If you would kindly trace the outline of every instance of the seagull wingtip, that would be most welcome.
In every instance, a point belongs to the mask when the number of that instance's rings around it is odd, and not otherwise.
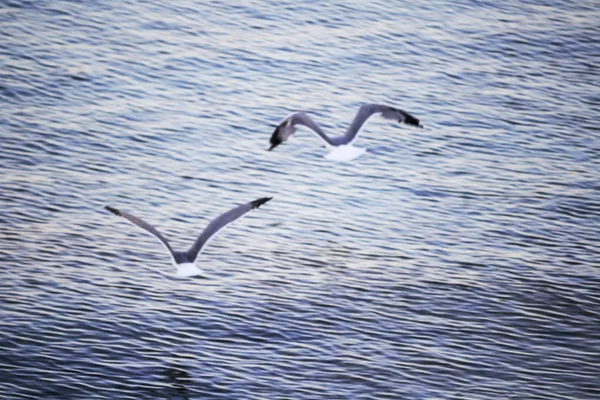
[[[401,117],[399,121],[400,123],[404,123],[404,124],[416,127],[421,128],[423,127],[419,118],[417,118],[410,114],[406,112],[400,110]]]
[[[116,215],[120,216],[121,214],[121,212],[119,210],[107,205],[105,205],[104,208],[109,211]]]
[[[258,199],[251,202],[254,209],[259,207],[263,204],[271,200],[274,197],[265,197]]]

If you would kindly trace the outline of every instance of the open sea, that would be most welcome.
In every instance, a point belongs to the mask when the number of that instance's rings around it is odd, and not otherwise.
[[[0,399],[406,399],[597,400],[600,390],[600,1],[527,1],[284,1],[0,0]],[[268,140],[276,125],[292,111],[304,110],[331,135],[342,134],[363,102],[400,107],[422,120],[423,130],[372,117],[355,145],[369,150],[353,162],[330,162],[319,138],[302,126],[292,140],[268,152]],[[152,236],[103,209],[108,204],[152,222],[180,250],[186,249],[211,219],[234,206],[267,195],[275,198],[219,235],[203,253],[198,264],[204,276],[177,279],[166,252]]]

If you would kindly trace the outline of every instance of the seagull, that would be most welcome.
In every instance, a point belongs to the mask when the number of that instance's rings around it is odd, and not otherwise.
[[[176,275],[180,277],[187,277],[202,274],[202,270],[195,266],[198,257],[206,245],[224,228],[253,210],[272,199],[272,197],[264,197],[233,208],[211,221],[198,237],[195,242],[189,250],[185,252],[174,251],[167,240],[158,230],[148,223],[137,217],[109,206],[103,207],[118,216],[123,217],[139,227],[147,231],[157,238],[170,254],[173,264],[176,269]]]
[[[304,112],[296,112],[288,116],[277,126],[270,139],[270,151],[282,143],[288,140],[296,131],[295,125],[303,125],[309,128],[319,135],[325,142],[330,151],[324,158],[337,161],[348,161],[358,157],[364,153],[366,149],[352,146],[353,142],[357,139],[359,131],[365,122],[374,114],[381,114],[383,118],[393,120],[410,125],[423,128],[419,120],[410,114],[402,110],[385,105],[377,104],[364,104],[359,109],[354,119],[344,135],[336,137],[328,137],[315,122]]]

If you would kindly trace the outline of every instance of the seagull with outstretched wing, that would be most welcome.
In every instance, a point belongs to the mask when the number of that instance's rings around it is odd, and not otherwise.
[[[195,265],[198,257],[205,247],[222,229],[273,198],[271,197],[264,197],[233,208],[211,221],[205,229],[200,234],[190,249],[184,252],[174,251],[168,241],[158,230],[148,223],[137,217],[109,206],[105,206],[105,209],[128,220],[134,224],[150,233],[159,240],[169,253],[176,270],[176,276],[185,277],[201,274],[202,270]]]
[[[341,161],[349,161],[359,156],[364,153],[366,149],[352,146],[365,122],[374,114],[380,114],[383,118],[392,120],[412,126],[423,128],[418,119],[403,110],[385,105],[377,104],[364,104],[359,109],[354,119],[344,135],[336,137],[329,137],[322,130],[304,111],[296,112],[288,116],[277,126],[270,139],[270,146],[268,150],[272,150],[279,145],[292,137],[296,130],[295,125],[303,125],[309,128],[319,136],[331,150],[325,157],[332,160]]]

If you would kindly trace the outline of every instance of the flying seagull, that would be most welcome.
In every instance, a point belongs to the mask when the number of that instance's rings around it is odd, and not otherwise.
[[[195,242],[189,250],[185,252],[174,251],[167,240],[158,230],[148,223],[137,217],[109,206],[104,206],[107,210],[126,219],[155,236],[164,246],[168,251],[176,270],[176,275],[182,277],[194,276],[202,273],[201,269],[197,268],[195,264],[199,255],[206,245],[224,228],[253,210],[272,199],[272,197],[264,197],[233,208],[211,221],[198,237]]]
[[[277,126],[270,139],[270,146],[269,151],[272,150],[280,144],[288,140],[296,131],[295,125],[303,125],[309,128],[319,135],[325,142],[330,151],[325,157],[332,160],[341,161],[349,161],[359,156],[364,153],[367,149],[351,146],[357,138],[360,130],[364,123],[374,114],[381,114],[383,118],[393,120],[410,125],[423,128],[419,120],[410,114],[402,110],[385,105],[375,104],[364,104],[359,109],[354,119],[344,135],[336,137],[328,137],[315,122],[305,112],[296,112],[288,116]]]

